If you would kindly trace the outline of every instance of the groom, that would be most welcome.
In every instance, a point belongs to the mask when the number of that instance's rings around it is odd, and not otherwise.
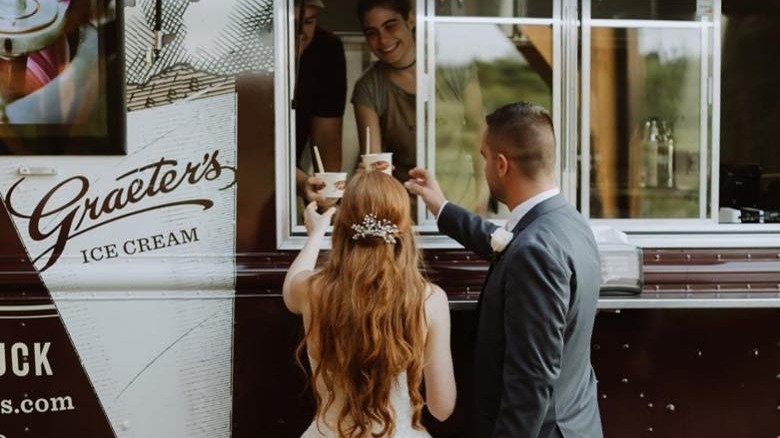
[[[434,177],[421,168],[411,169],[407,189],[422,198],[431,212],[436,214],[439,229],[482,257],[493,260],[479,300],[476,356],[474,437],[549,438],[601,438],[602,432],[596,394],[596,378],[590,362],[590,344],[601,278],[598,250],[591,231],[583,217],[568,203],[555,184],[555,142],[550,113],[538,106],[522,102],[505,106],[488,115],[481,151],[485,161],[485,174],[491,194],[512,210],[504,229],[446,200]]]

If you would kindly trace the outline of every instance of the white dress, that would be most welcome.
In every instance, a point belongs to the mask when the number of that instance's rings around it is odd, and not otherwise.
[[[396,379],[396,383],[393,387],[390,394],[390,404],[395,410],[395,433],[387,438],[432,438],[428,431],[412,429],[412,408],[408,388],[406,372],[402,372]],[[335,400],[331,407],[323,416],[316,418],[300,438],[338,438],[337,428],[336,424],[339,412],[342,405],[342,398],[337,395]],[[326,389],[322,383],[318,382],[317,387],[323,402],[327,401]],[[373,432],[377,432],[382,429],[377,426]],[[316,366],[312,360],[312,366]]]

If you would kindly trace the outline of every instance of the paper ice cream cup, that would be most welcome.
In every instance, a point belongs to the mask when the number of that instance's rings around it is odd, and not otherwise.
[[[366,170],[374,170],[381,171],[389,175],[392,175],[392,152],[387,152],[385,153],[380,153],[366,154],[362,155],[362,161]]]
[[[319,173],[314,173],[315,177],[319,178],[324,182],[324,186],[318,193],[328,198],[342,198],[347,181],[347,172],[321,172]]]

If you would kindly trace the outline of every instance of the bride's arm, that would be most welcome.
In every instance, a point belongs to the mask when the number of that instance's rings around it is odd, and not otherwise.
[[[291,265],[285,277],[283,288],[283,299],[286,306],[292,313],[301,314],[306,306],[308,300],[306,283],[315,268],[321,244],[332,217],[335,212],[335,208],[331,208],[321,215],[316,212],[317,206],[316,202],[312,202],[307,205],[304,217],[307,231],[309,237],[301,251]]]
[[[427,365],[424,369],[424,376],[426,392],[425,398],[428,409],[433,416],[440,421],[444,421],[452,414],[456,399],[456,389],[450,345],[450,318],[448,300],[444,290],[433,284],[433,294],[426,300],[425,308],[428,325],[428,331],[426,339],[425,353]]]

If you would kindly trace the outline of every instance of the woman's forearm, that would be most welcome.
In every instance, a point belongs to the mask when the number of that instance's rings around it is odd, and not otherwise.
[[[321,244],[324,238],[325,234],[321,234],[313,235],[308,238],[301,251],[289,268],[289,273],[296,274],[300,272],[313,270],[316,266],[317,259],[319,254]]]
[[[311,271],[315,268],[320,249],[321,244],[324,237],[324,232],[314,234],[308,238],[304,246],[289,268],[284,281],[283,289],[283,293],[285,300],[289,300],[292,288],[292,282],[295,277],[302,272]]]
[[[322,214],[317,213],[317,205],[314,201],[307,205],[304,214],[304,220],[309,237],[300,252],[291,265],[285,277],[283,288],[283,297],[285,304],[292,312],[300,314],[306,309],[308,300],[307,290],[298,283],[303,283],[308,277],[300,274],[313,271],[316,265],[320,247],[336,209],[332,207]]]
[[[302,170],[296,167],[296,191],[298,195],[304,197],[304,201],[308,201],[305,196],[305,188],[306,182],[309,176]]]

